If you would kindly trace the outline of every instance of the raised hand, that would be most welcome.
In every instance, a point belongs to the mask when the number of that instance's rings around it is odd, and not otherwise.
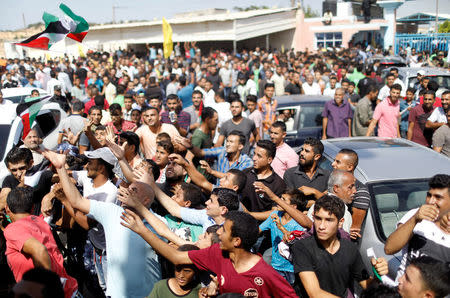
[[[382,257],[376,259],[372,257],[371,262],[372,264],[380,276],[385,275],[386,275],[389,273],[388,264],[386,260]]]
[[[93,120],[89,119],[89,120],[85,122],[85,126],[84,126],[83,130],[85,133],[90,132],[92,132],[92,125],[94,124]]]
[[[281,225],[281,223],[280,219],[278,215],[274,213],[274,214],[271,215],[272,220],[277,226]]]
[[[134,171],[134,175],[137,181],[145,183],[150,185],[154,184],[154,178],[151,171],[147,170],[144,169],[146,168],[139,168]]]
[[[450,211],[448,212],[440,218],[439,224],[442,230],[447,233],[450,233]]]
[[[107,146],[118,160],[123,160],[125,157],[125,147],[127,144],[127,142],[124,142],[121,146],[115,143],[114,137],[111,137],[111,136],[107,134],[106,137],[106,144]]]
[[[208,162],[204,160],[200,160],[199,162],[201,166],[201,168],[205,170],[206,172],[206,173],[210,174],[212,170]]]
[[[126,211],[122,213],[121,219],[122,219],[121,225],[129,229],[138,234],[142,234],[147,229],[143,223],[142,219],[136,214],[132,211],[128,209]]]
[[[43,197],[41,204],[41,212],[44,216],[48,216],[52,215],[53,205],[53,201],[54,195],[53,190],[51,191]]]
[[[273,194],[269,187],[267,187],[264,183],[260,182],[254,182],[254,185],[253,183],[256,192],[266,193],[270,198],[270,194]]]
[[[115,143],[115,142],[117,138],[116,134],[114,132],[113,127],[109,126],[106,126],[106,138],[108,139],[114,143]]]
[[[183,167],[184,167],[188,164],[186,160],[180,155],[175,153],[171,153],[168,158],[169,160],[174,162],[178,164]]]
[[[59,169],[64,168],[66,161],[66,155],[57,153],[49,150],[46,150],[42,152],[43,156],[51,162],[56,169]]]
[[[179,144],[188,149],[192,147],[192,145],[191,141],[187,138],[186,138],[179,136],[173,136],[172,139],[172,141]]]
[[[69,127],[68,130],[63,129],[63,135],[71,145],[76,145],[76,144],[78,141],[82,131],[80,131],[76,134],[73,134],[73,133]]]
[[[140,204],[141,204],[138,197],[137,196],[137,191],[134,189],[127,188],[120,186],[118,192],[118,197],[117,195],[118,200],[127,206],[133,208],[137,210]]]

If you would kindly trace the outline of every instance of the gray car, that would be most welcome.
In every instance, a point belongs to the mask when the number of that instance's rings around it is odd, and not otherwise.
[[[372,137],[355,137],[353,138],[345,138],[331,139],[322,141],[325,148],[324,157],[320,164],[322,168],[332,170],[331,164],[339,151],[344,148],[355,150],[359,157],[359,164],[354,173],[356,178],[368,187],[371,198],[371,206],[362,227],[362,240],[360,244],[360,250],[367,268],[371,270],[369,259],[365,257],[367,248],[373,247],[377,257],[384,257],[388,260],[391,277],[395,277],[401,258],[401,253],[388,257],[384,253],[384,245],[387,238],[396,228],[396,224],[409,210],[419,207],[425,202],[429,178],[437,174],[450,174],[450,159],[445,156],[425,147],[404,139],[388,139]]]

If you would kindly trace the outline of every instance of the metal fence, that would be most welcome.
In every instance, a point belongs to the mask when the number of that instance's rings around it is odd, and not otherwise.
[[[442,51],[447,51],[449,47],[450,39],[450,33],[439,33],[437,34],[432,33],[428,34],[397,34],[395,38],[395,52],[396,56],[399,53],[400,47],[406,48],[408,45],[417,50],[415,51],[432,51],[436,48]]]

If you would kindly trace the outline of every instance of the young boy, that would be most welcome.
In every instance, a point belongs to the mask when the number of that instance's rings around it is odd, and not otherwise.
[[[123,119],[128,121],[132,121],[132,119],[131,115],[133,110],[132,109],[133,100],[132,96],[127,94],[124,98],[123,115]]]
[[[179,265],[175,267],[174,277],[167,279],[163,279],[156,283],[153,289],[148,298],[174,298],[178,297],[191,298],[195,298],[199,297],[200,284],[199,273],[197,268],[192,263],[187,265]],[[197,246],[189,244],[179,246],[178,251],[187,251],[200,250]]]
[[[278,245],[283,239],[284,234],[289,234],[289,232],[296,230],[302,231],[305,229],[291,217],[281,206],[277,205],[276,210],[271,213],[270,217],[265,220],[259,227],[260,232],[267,230],[270,230],[271,234],[272,248],[272,255],[271,266],[292,285],[294,284],[295,278],[293,264],[281,256],[278,249]],[[281,199],[293,207],[301,211],[305,211],[306,209],[307,201],[303,193],[296,189],[291,189],[282,194]]]

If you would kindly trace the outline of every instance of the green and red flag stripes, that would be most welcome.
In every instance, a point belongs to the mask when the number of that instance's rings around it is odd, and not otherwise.
[[[23,46],[45,50],[47,50],[54,44],[64,39],[69,32],[68,28],[67,28],[59,21],[57,17],[47,13],[44,13],[43,17],[46,27],[46,29],[42,32],[32,36],[29,38],[19,43],[15,43],[18,45]]]
[[[27,136],[33,126],[34,121],[39,112],[46,103],[51,99],[51,95],[50,95],[27,102],[19,104],[16,109],[16,113],[22,118],[23,127],[23,131],[22,138],[23,140]]]
[[[64,4],[60,4],[59,8],[66,14],[65,18],[69,25],[70,31],[68,35],[66,36],[68,37],[75,40],[79,42],[83,42],[82,41],[86,35],[89,29],[89,25],[87,21],[83,18],[79,16],[72,12],[72,10]]]
[[[63,40],[66,36],[81,43],[89,29],[89,25],[85,19],[73,13],[71,9],[64,4],[60,4],[60,9],[65,13],[64,17],[60,19],[58,17],[45,12],[42,17],[46,28],[43,32],[37,34],[19,43],[15,43],[18,45],[46,50],[47,50],[54,44],[59,41]]]

